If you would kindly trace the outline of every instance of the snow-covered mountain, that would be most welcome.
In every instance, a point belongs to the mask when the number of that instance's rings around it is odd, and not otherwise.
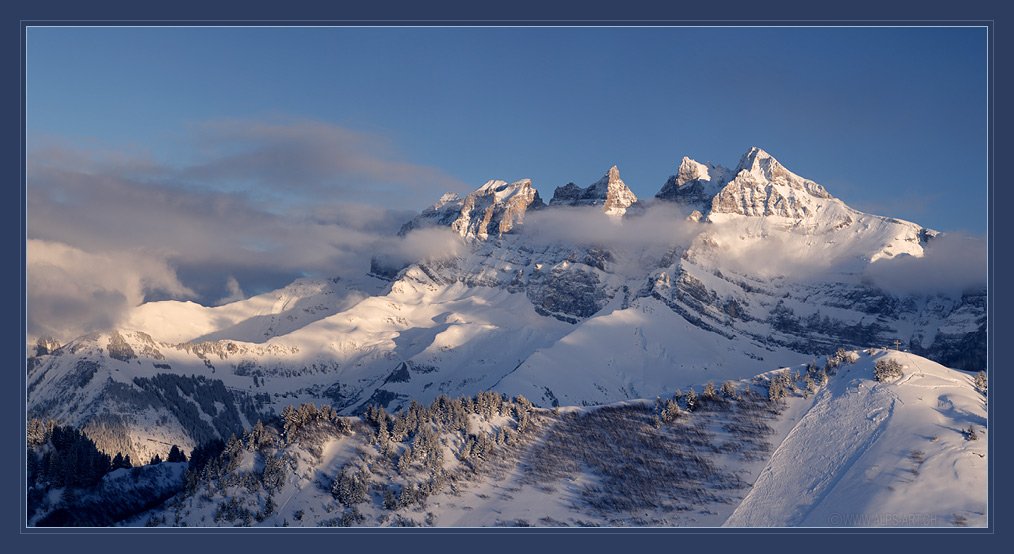
[[[640,203],[613,168],[586,189],[570,184],[558,188],[547,206],[530,180],[490,181],[463,198],[448,194],[401,228],[403,237],[425,229],[445,229],[462,243],[456,254],[406,262],[376,257],[369,274],[300,281],[282,289],[216,308],[175,301],[151,302],[135,308],[117,329],[39,347],[28,360],[29,417],[52,418],[84,428],[102,449],[144,460],[176,443],[187,450],[208,439],[238,433],[261,418],[300,403],[330,404],[343,413],[358,413],[375,404],[396,412],[414,400],[427,404],[442,395],[469,395],[488,390],[527,397],[540,406],[590,406],[648,397],[710,380],[745,379],[774,367],[803,363],[840,347],[880,347],[899,339],[913,352],[960,370],[985,369],[985,291],[968,291],[960,296],[892,293],[878,288],[865,277],[867,267],[903,256],[922,256],[939,234],[916,224],[856,211],[812,181],[793,174],[763,150],[753,148],[731,170],[685,158],[651,203]]]
[[[628,401],[601,406],[535,410],[521,399],[512,401],[488,394],[461,401],[442,399],[427,407],[418,405],[394,417],[378,411],[361,418],[336,419],[313,409],[288,412],[278,427],[259,427],[225,446],[222,456],[188,478],[190,485],[165,504],[122,521],[122,525],[251,526],[605,526],[927,527],[984,526],[987,520],[988,459],[985,396],[970,376],[909,353],[873,350],[837,353],[818,363],[769,371],[749,379],[669,391],[659,399]],[[894,364],[900,376],[876,370]]]

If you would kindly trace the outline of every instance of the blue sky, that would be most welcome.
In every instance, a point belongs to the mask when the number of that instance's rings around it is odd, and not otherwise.
[[[178,187],[236,191],[262,198],[348,201],[416,210],[433,201],[442,189],[468,190],[491,178],[531,178],[548,199],[554,187],[573,181],[586,186],[616,163],[625,181],[641,198],[654,195],[683,155],[733,166],[750,145],[765,148],[796,173],[815,180],[856,208],[911,220],[940,230],[983,233],[986,226],[986,29],[906,28],[469,28],[465,29],[407,28],[31,28],[28,33],[27,123],[30,149],[38,155],[54,143],[87,157],[125,158],[182,171],[173,181]],[[324,132],[327,146],[377,161],[357,169],[328,165],[292,184],[242,172],[216,170],[210,180],[208,166],[242,148],[237,142],[254,126],[275,141],[280,134],[302,145]],[[309,127],[309,137],[292,138]]]
[[[375,253],[411,257],[446,244],[395,239],[399,226],[446,191],[469,192],[488,180],[532,178],[546,200],[565,183],[592,184],[614,163],[637,196],[651,199],[685,156],[733,166],[750,146],[761,146],[794,172],[816,181],[857,209],[906,219],[940,230],[982,235],[986,227],[986,29],[893,28],[29,28],[27,36],[27,228],[31,333],[68,337],[113,326],[133,306],[152,299],[175,298],[215,304],[284,286],[299,276],[363,275]]]

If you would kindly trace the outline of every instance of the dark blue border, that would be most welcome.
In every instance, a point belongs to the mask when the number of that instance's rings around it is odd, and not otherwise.
[[[8,109],[4,113],[3,153],[9,169],[2,222],[8,240],[8,259],[18,256],[19,270],[0,273],[6,291],[18,287],[19,298],[3,297],[5,353],[9,370],[18,372],[20,386],[15,387],[11,374],[3,404],[12,433],[15,426],[22,445],[24,438],[24,245],[24,145],[23,53],[25,22],[84,25],[158,24],[220,25],[237,24],[431,24],[566,25],[742,24],[985,25],[990,26],[990,195],[989,368],[994,368],[994,339],[1007,337],[1011,304],[1005,290],[997,290],[996,283],[1007,283],[1011,261],[1003,242],[1012,230],[1002,207],[1010,205],[1010,186],[994,187],[993,152],[1010,153],[1010,116],[1005,105],[997,118],[993,98],[1011,98],[1010,73],[1010,34],[1004,33],[996,40],[994,27],[1008,28],[1013,19],[1000,17],[999,8],[970,2],[923,2],[916,8],[872,2],[851,2],[844,14],[842,5],[793,2],[773,6],[768,3],[743,1],[659,7],[629,2],[620,7],[590,3],[533,8],[514,3],[508,13],[499,6],[483,6],[474,2],[455,2],[438,5],[400,0],[373,6],[336,3],[323,9],[310,2],[244,3],[241,8],[224,3],[175,2],[171,4],[128,2],[95,3],[72,2],[9,6],[5,18],[4,50],[9,71],[18,66],[22,87],[4,87]],[[515,550],[522,547],[568,551],[624,551],[632,548],[673,551],[703,548],[804,550],[849,549],[875,544],[876,550],[894,548],[956,551],[996,547],[1004,511],[996,505],[1007,497],[1004,476],[991,471],[990,529],[986,530],[874,531],[828,533],[814,530],[636,530],[612,531],[504,530],[378,531],[336,533],[332,530],[273,534],[269,530],[162,532],[133,531],[45,533],[24,529],[23,458],[21,447],[4,458],[1,521],[16,542],[4,545],[17,551],[48,552],[57,548],[174,550],[193,544],[202,551],[240,548],[267,551],[316,548],[347,551],[362,548],[383,552],[397,548],[409,552],[466,548]],[[996,438],[1006,430],[1006,411],[1002,400],[989,403],[991,465],[1008,460],[1009,441]],[[1004,392],[1005,368],[990,372],[991,390]],[[17,145],[14,138],[14,102],[19,106]],[[13,23],[19,23],[18,45],[14,43]],[[20,168],[16,187],[14,181],[14,166]],[[994,63],[999,50],[1001,65]]]

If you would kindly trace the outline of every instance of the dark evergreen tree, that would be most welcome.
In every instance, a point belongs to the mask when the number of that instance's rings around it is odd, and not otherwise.
[[[178,446],[174,444],[171,448],[166,461],[172,463],[187,462],[187,458],[185,454],[180,450]]]
[[[220,439],[215,439],[195,447],[191,452],[189,463],[188,470],[194,472],[198,472],[212,460],[216,458],[222,453],[225,448],[225,443]]]
[[[98,482],[110,469],[110,457],[97,449],[93,441],[74,427],[53,426],[48,432],[47,444],[52,447],[46,449],[34,467],[36,480],[56,486],[88,486]]]

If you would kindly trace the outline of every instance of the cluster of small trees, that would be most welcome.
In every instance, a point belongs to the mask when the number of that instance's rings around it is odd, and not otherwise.
[[[807,398],[818,391],[829,382],[829,369],[819,367],[814,363],[809,363],[805,374],[801,374],[798,370],[790,372],[786,370],[779,373],[770,378],[768,384],[768,399],[773,402],[783,399],[791,394],[798,393]]]
[[[902,365],[894,359],[882,358],[875,363],[874,374],[877,381],[884,382],[894,380],[903,376]]]
[[[802,373],[798,370],[791,371],[785,370],[776,374],[769,379],[767,384],[768,400],[774,402],[780,400],[793,393],[801,393],[805,398],[817,392],[828,383],[829,377],[835,375],[839,367],[845,364],[854,364],[858,359],[858,354],[839,348],[834,354],[827,356],[825,365],[821,368],[815,361],[807,364],[806,372]]]
[[[383,504],[386,509],[393,510],[409,507],[413,505],[423,506],[430,496],[439,492],[447,486],[448,480],[448,473],[443,470],[433,473],[429,478],[416,483],[409,483],[403,486],[396,492],[396,486],[389,486],[384,489]]]
[[[390,414],[382,407],[368,406],[359,423],[340,415],[329,405],[319,408],[311,403],[285,408],[279,417],[267,423],[259,421],[241,437],[233,436],[227,441],[210,441],[194,449],[186,477],[186,491],[194,495],[202,484],[207,484],[209,493],[219,492],[227,496],[216,511],[216,521],[238,521],[243,524],[269,516],[267,503],[263,509],[237,497],[232,487],[246,488],[252,495],[263,489],[269,496],[283,486],[295,461],[292,454],[281,448],[297,443],[311,452],[319,450],[324,440],[361,430],[384,456],[372,459],[365,455],[343,468],[330,484],[330,493],[348,511],[358,504],[370,501],[372,491],[379,495],[385,506],[395,509],[424,503],[429,496],[445,488],[457,478],[444,467],[445,452],[449,449],[459,460],[467,462],[462,470],[474,470],[500,446],[514,444],[516,437],[534,424],[534,405],[521,396],[511,400],[499,393],[483,392],[474,397],[453,399],[442,395],[427,407],[413,401],[402,413]],[[260,453],[264,460],[263,473],[239,471],[244,451]],[[373,473],[383,472],[385,468],[404,476],[404,484],[377,485],[370,480]],[[491,432],[473,432],[474,419],[496,422]]]
[[[663,401],[660,399],[656,399],[654,425],[657,429],[664,425],[669,425],[676,421],[682,413],[678,401],[674,398]]]
[[[133,467],[129,454],[125,456],[121,453],[118,452],[113,458],[110,467],[110,471],[123,468],[124,469],[128,469]]]
[[[233,435],[226,442],[216,439],[195,448],[191,455],[191,460],[185,478],[185,488],[191,492],[195,491],[200,483],[212,483],[217,481],[220,487],[224,488],[229,485],[239,483],[239,478],[234,473],[241,463],[245,446],[242,440]]]
[[[119,452],[112,457],[100,451],[93,440],[78,428],[58,425],[52,420],[31,419],[27,425],[28,454],[27,459],[29,484],[45,487],[89,487],[95,485],[111,470],[134,468],[134,464],[130,457]],[[172,445],[165,462],[187,462],[187,457],[179,446]],[[150,460],[149,465],[162,463],[162,457],[157,454]]]
[[[834,354],[827,356],[826,362],[824,368],[825,373],[829,375],[835,375],[839,366],[846,364],[853,364],[857,362],[859,358],[858,354],[853,351],[847,351],[842,348],[838,348]]]
[[[351,430],[351,425],[328,404],[320,408],[311,403],[305,403],[296,408],[288,406],[283,410],[281,415],[283,429],[282,434],[287,444],[302,442],[317,444],[323,436],[330,436],[336,434],[348,434]],[[262,423],[260,429],[264,429]]]
[[[770,378],[768,385],[768,397],[770,401],[775,402],[784,398],[790,394],[795,388],[793,380],[788,371],[783,371]]]
[[[478,393],[475,397],[452,399],[442,394],[428,408],[414,401],[403,413],[395,415],[388,414],[384,408],[371,406],[367,409],[363,419],[375,429],[373,440],[385,455],[394,455],[396,444],[403,443],[407,444],[399,459],[399,470],[406,470],[416,461],[431,469],[440,468],[443,458],[443,448],[440,437],[444,433],[461,436],[461,446],[457,458],[464,460],[482,458],[497,445],[508,444],[513,440],[514,433],[524,433],[531,425],[533,404],[521,395],[512,401],[497,393],[488,391]],[[470,418],[474,414],[487,421],[497,417],[509,417],[515,420],[515,429],[500,427],[492,434],[472,432]]]
[[[213,522],[218,523],[224,521],[232,522],[238,520],[245,526],[251,525],[255,518],[255,513],[251,510],[237,497],[230,497],[219,504],[213,517]]]
[[[173,444],[165,460],[168,463],[184,463],[188,461],[187,457],[179,447]],[[155,454],[149,463],[149,465],[155,465],[164,462],[159,454]],[[127,465],[124,467],[130,467],[129,454],[126,459]]]
[[[332,484],[331,490],[332,494],[338,501],[347,506],[352,506],[366,501],[368,497],[370,485],[370,476],[369,472],[365,467],[361,466],[354,468],[350,466],[346,466],[339,474]]]
[[[810,363],[807,367],[807,372],[804,381],[805,388],[804,395],[814,394],[828,383],[830,375],[827,362],[823,368],[819,368],[816,363]],[[840,349],[838,350],[846,356],[845,360],[837,362],[834,367],[838,367],[842,362],[851,363],[846,360],[853,359]]]
[[[676,391],[671,399],[656,399],[654,423],[656,428],[673,423],[687,412],[693,412],[705,404],[716,404],[740,399],[741,397],[736,385],[733,381],[725,381],[720,388],[716,388],[713,382],[707,382],[699,396],[692,387],[685,394],[680,390]]]

